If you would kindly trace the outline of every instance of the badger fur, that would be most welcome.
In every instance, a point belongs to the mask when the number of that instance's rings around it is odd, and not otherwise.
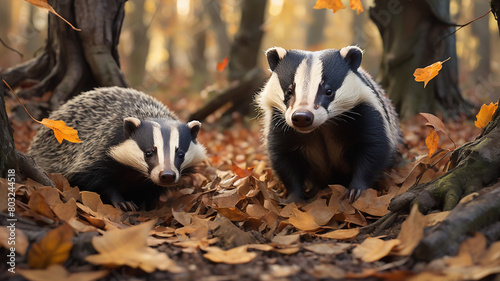
[[[39,130],[33,140],[28,154],[34,158],[37,164],[49,172],[58,172],[66,176],[70,183],[83,189],[100,193],[104,201],[117,204],[121,202],[133,202],[137,206],[150,209],[154,206],[167,187],[177,185],[181,177],[193,172],[196,164],[202,161],[205,156],[205,148],[196,140],[201,124],[197,121],[183,123],[159,101],[141,92],[131,89],[115,87],[98,89],[80,94],[66,103],[48,117],[53,120],[62,120],[77,130],[82,143],[72,143],[64,141],[59,145],[52,131],[44,127]]]
[[[401,139],[397,115],[393,107],[381,88],[360,66],[363,52],[358,47],[350,46],[339,50],[330,49],[314,52],[295,50],[288,50],[278,47],[270,48],[266,53],[271,72],[268,82],[256,98],[263,116],[263,133],[272,167],[287,189],[288,201],[303,200],[310,196],[304,195],[304,190],[316,191],[330,184],[341,184],[348,188],[346,195],[352,203],[364,189],[371,187],[383,170],[391,165]]]

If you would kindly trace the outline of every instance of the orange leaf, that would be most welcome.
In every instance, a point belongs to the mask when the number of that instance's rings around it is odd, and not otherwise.
[[[358,15],[362,12],[364,11],[364,10],[362,6],[361,0],[350,0],[350,7],[352,10],[356,10],[356,11]]]
[[[483,104],[479,112],[476,116],[475,126],[482,129],[483,128],[492,120],[493,115],[497,109],[498,107],[498,102],[496,103],[490,103],[489,105]]]
[[[433,153],[437,150],[438,143],[439,141],[439,137],[436,131],[432,129],[431,130],[425,141],[426,144],[429,150],[429,155],[427,156],[431,157]]]
[[[424,88],[425,88],[428,82],[436,76],[437,76],[439,72],[442,68],[442,64],[450,59],[449,57],[448,59],[447,59],[443,61],[439,61],[431,65],[424,68],[417,68],[414,73],[415,81],[420,82],[424,82]]]
[[[53,264],[63,264],[68,258],[73,245],[72,241],[73,233],[72,227],[68,224],[64,224],[50,231],[39,241],[34,243],[28,254],[28,263],[31,268],[41,269]]]
[[[332,9],[334,14],[337,11],[345,8],[346,7],[342,4],[341,0],[317,0],[317,1],[314,7],[312,8],[317,9]]]
[[[203,249],[208,252],[202,256],[206,258],[213,262],[219,263],[234,264],[242,264],[247,263],[251,261],[257,257],[257,253],[253,252],[247,252],[248,245],[245,245],[227,250],[223,250],[217,247],[207,247]]]
[[[231,168],[232,172],[238,176],[238,177],[243,178],[251,175],[253,169],[251,168],[246,170],[241,168],[236,164],[233,162],[232,161],[232,166]]]
[[[47,0],[24,0],[27,2],[33,5],[46,10],[52,13],[61,19],[69,25],[73,30],[77,31],[81,31],[82,30],[75,27],[65,19],[56,12],[53,8],[53,7],[49,5]]]
[[[44,118],[40,123],[46,126],[54,131],[54,134],[59,143],[62,143],[62,140],[65,139],[70,142],[76,143],[80,143],[81,141],[78,136],[77,134],[77,130],[73,129],[73,128],[66,125],[64,121],[58,120],[56,121],[49,119]]]
[[[228,57],[225,57],[222,61],[217,63],[216,67],[217,71],[222,72],[226,67],[228,63],[229,59]]]

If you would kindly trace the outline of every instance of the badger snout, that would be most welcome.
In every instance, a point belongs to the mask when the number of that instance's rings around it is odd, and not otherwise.
[[[293,113],[291,119],[294,126],[302,129],[311,126],[314,120],[314,116],[313,113],[308,110],[298,110]]]
[[[176,173],[170,170],[165,170],[167,171],[161,171],[159,177],[161,184],[166,185],[172,184],[176,183]]]

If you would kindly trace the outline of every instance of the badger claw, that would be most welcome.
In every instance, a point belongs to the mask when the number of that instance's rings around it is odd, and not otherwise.
[[[347,197],[350,204],[351,204],[360,197],[362,190],[360,189],[349,189],[345,191],[345,192],[341,197],[341,199],[346,199]]]
[[[129,201],[125,201],[121,202],[114,202],[113,205],[117,208],[121,209],[122,211],[127,212],[129,211],[134,212],[138,210],[139,209],[137,205],[133,202]]]

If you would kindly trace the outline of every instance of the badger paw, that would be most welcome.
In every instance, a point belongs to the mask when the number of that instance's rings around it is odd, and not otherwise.
[[[131,201],[123,201],[121,202],[113,202],[113,206],[116,208],[118,208],[125,212],[134,212],[139,210],[138,206],[133,202]]]

